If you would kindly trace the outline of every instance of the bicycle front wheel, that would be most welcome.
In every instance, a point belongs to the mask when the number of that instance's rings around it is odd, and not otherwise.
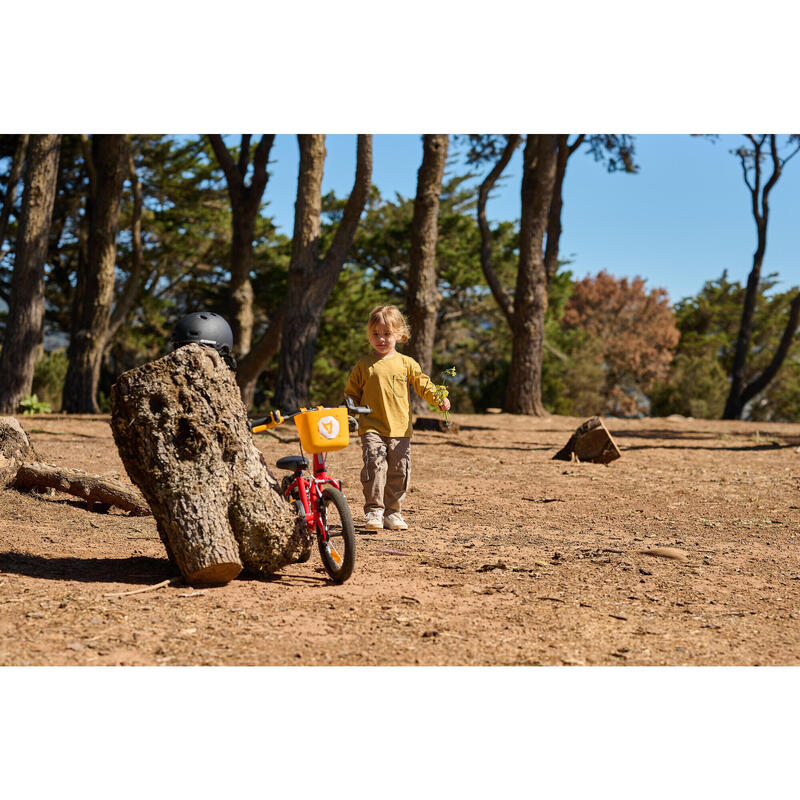
[[[347,580],[352,573],[355,561],[355,535],[352,515],[346,499],[341,492],[331,487],[326,487],[322,492],[322,505],[321,510],[322,522],[327,532],[327,540],[322,530],[318,530],[318,542],[321,558],[326,571],[333,581],[340,584]]]

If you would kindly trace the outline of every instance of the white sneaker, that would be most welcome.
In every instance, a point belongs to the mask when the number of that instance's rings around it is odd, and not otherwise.
[[[385,528],[392,530],[408,530],[408,525],[403,518],[400,512],[390,513],[385,519],[383,523]]]
[[[371,511],[365,514],[365,528],[368,530],[382,530],[384,525],[383,513],[380,511]]]

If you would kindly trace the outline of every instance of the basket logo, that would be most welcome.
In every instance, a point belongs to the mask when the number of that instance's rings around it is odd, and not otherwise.
[[[326,416],[319,419],[317,427],[318,427],[318,431],[325,439],[334,439],[339,435],[340,427],[339,422],[334,416]]]

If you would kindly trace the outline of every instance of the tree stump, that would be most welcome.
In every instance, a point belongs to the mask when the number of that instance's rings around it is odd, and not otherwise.
[[[600,418],[596,416],[591,418],[578,427],[564,447],[554,455],[553,459],[569,461],[574,458],[579,461],[601,463],[607,464],[616,459],[621,457],[621,453]]]
[[[304,520],[295,515],[279,494],[278,485],[254,445],[235,377],[215,349],[191,343],[160,359],[123,373],[111,389],[112,431],[121,459],[132,482],[141,490],[156,518],[157,528],[169,556],[189,584],[222,584],[234,579],[243,568],[254,574],[269,574],[290,563],[298,562],[310,554],[311,540]]]

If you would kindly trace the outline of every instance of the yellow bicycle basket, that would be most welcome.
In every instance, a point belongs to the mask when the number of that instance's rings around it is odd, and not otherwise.
[[[302,448],[309,453],[321,453],[341,449],[349,445],[349,429],[346,408],[326,408],[320,407],[313,410],[307,410],[293,418],[299,433]]]

